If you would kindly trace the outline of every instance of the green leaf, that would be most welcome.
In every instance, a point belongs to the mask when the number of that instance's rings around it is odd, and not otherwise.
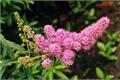
[[[120,32],[116,32],[112,34],[112,38],[115,39],[117,39],[120,34]]]
[[[113,55],[112,55],[108,57],[110,61],[111,60],[117,60],[117,57]]]
[[[1,33],[0,35],[0,42],[2,42],[6,43],[6,45],[12,48],[20,51],[24,51],[25,49],[19,45],[15,43],[5,39],[3,35]]]
[[[32,68],[32,73],[33,75],[39,73],[39,70],[38,70],[34,68]]]
[[[6,60],[1,60],[0,67],[0,79],[2,78],[2,74],[3,75],[6,68],[14,63],[14,62],[8,59]]]
[[[53,80],[53,71],[49,71],[48,77],[49,75],[49,80]]]
[[[96,74],[100,79],[104,79],[105,76],[102,70],[98,67],[96,69]]]
[[[105,45],[101,42],[97,42],[97,46],[100,50],[105,51]]]
[[[37,21],[34,21],[30,23],[29,26],[33,26],[37,24]]]
[[[112,50],[112,52],[115,52],[117,49],[117,47],[113,47]]]
[[[72,77],[71,80],[78,80],[78,76],[76,75]]]
[[[56,68],[54,69],[64,69],[68,67],[64,65],[59,65],[54,67]]]
[[[107,50],[110,48],[111,48],[112,43],[113,42],[109,41],[105,44],[106,51]]]
[[[68,80],[67,76],[63,73],[60,71],[55,71],[55,74],[61,78],[62,79]]]
[[[106,53],[105,53],[101,51],[100,50],[99,54],[105,57],[107,56]]]
[[[3,23],[4,25],[5,22],[3,17],[0,17],[0,23]]]
[[[95,9],[93,7],[91,10],[90,8],[89,15],[90,16],[94,16],[95,12]]]
[[[34,80],[34,78],[32,74],[31,68],[25,68],[26,74],[28,79],[30,80]]]
[[[66,28],[67,26],[67,31],[71,31],[71,26],[70,22],[67,22]]]
[[[105,77],[105,80],[111,80],[115,77],[113,75],[109,75]]]

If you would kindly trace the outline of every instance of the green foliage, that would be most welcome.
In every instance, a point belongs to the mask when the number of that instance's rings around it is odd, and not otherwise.
[[[78,77],[76,75],[72,77],[71,80],[78,80]]]
[[[113,41],[113,46],[116,42],[120,42],[120,31],[116,31],[118,32],[115,32],[111,34],[108,32],[106,32],[107,36],[110,41]]]
[[[112,44],[112,42],[108,42],[105,44],[101,42],[97,42],[97,45],[100,51],[99,50],[99,54],[103,56],[104,57],[105,57],[110,60],[117,60],[117,58],[113,53],[116,51],[117,47],[113,47]]]
[[[98,67],[96,69],[96,73],[97,77],[101,80],[111,80],[115,77],[112,75],[105,75],[102,70]]]
[[[58,61],[54,61],[58,64],[56,64],[52,67],[45,69],[42,71],[42,75],[40,76],[43,76],[43,79],[47,79],[51,80],[55,79],[54,76],[58,77],[57,78],[57,79],[61,79],[68,80],[68,77],[62,72],[65,70],[67,70],[67,66],[59,64],[59,62]]]
[[[16,44],[13,42],[6,40],[2,34],[0,34],[0,39],[1,49],[0,53],[1,51],[0,58],[0,62],[1,60],[0,67],[0,71],[1,75],[0,73],[0,79],[6,78],[5,79],[9,76],[5,75],[7,76],[3,76],[8,73],[4,73],[8,70],[10,69],[7,69],[7,68],[17,62],[15,61],[14,57],[14,54],[15,50],[22,51],[20,52],[24,51],[24,47],[23,49],[20,45]],[[11,66],[11,70],[13,70],[14,66],[13,69]]]
[[[120,41],[120,32],[116,32],[111,35],[108,33],[107,34],[108,39],[107,43],[97,42],[97,46],[99,49],[99,54],[103,56],[104,57],[105,57],[110,60],[117,60],[117,57],[112,53],[115,53],[116,49],[117,51],[116,43]]]
[[[14,11],[21,11],[23,6],[24,11],[26,9],[30,10],[30,4],[34,4],[33,0],[0,0],[1,5],[2,7],[1,14],[0,23],[4,24],[8,24],[9,26],[13,24],[14,16],[13,15]]]
[[[84,17],[85,17],[85,24],[89,25],[87,24],[91,23],[89,22],[96,19],[95,12],[95,8],[86,9],[89,7],[91,7],[89,6],[93,4],[97,1],[95,0],[89,0],[84,4],[83,5],[81,1],[77,1],[76,3],[71,1],[70,0],[69,4],[73,5],[72,10],[72,11],[75,15],[78,14],[79,14]],[[83,15],[81,15],[81,14],[82,14]]]
[[[97,75],[100,79],[104,79],[105,76],[101,69],[97,67],[96,69],[96,73]]]

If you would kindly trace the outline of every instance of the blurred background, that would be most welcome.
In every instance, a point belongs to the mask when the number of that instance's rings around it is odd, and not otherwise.
[[[61,28],[63,28],[69,31],[74,31],[79,32],[86,27],[100,18],[104,16],[107,16],[111,21],[109,26],[110,26],[104,34],[98,41],[102,43],[103,44],[112,40],[113,40],[114,44],[115,45],[111,45],[112,48],[114,46],[118,48],[113,52],[118,57],[117,61],[108,61],[102,57],[100,56],[102,55],[95,54],[99,52],[99,46],[97,46],[97,43],[95,46],[90,52],[80,52],[84,54],[81,54],[77,55],[76,58],[74,65],[70,67],[71,73],[67,73],[65,74],[69,77],[72,75],[77,75],[79,79],[80,78],[96,78],[96,73],[95,75],[94,68],[95,70],[96,66],[100,66],[105,72],[106,70],[106,74],[114,74],[115,78],[120,78],[120,43],[118,42],[117,42],[120,38],[116,32],[118,32],[120,31],[120,1],[118,0],[114,1],[116,0],[91,0],[82,1],[84,0],[76,1],[43,1],[25,0],[0,0],[1,6],[1,13],[0,22],[1,26],[0,31],[1,33],[6,39],[16,43],[20,45],[21,41],[18,35],[18,29],[14,15],[14,12],[19,12],[19,13],[25,22],[27,24],[32,27],[36,34],[37,33],[42,33],[44,25],[48,24],[52,24],[56,29]],[[115,36],[110,36],[114,34]],[[86,53],[90,54],[88,55],[86,55]],[[116,36],[115,34],[115,33],[117,34]]]

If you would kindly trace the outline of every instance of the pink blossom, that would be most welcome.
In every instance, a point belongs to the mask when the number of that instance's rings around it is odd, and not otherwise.
[[[63,45],[65,49],[71,49],[73,45],[73,39],[71,38],[65,38],[63,41]]]
[[[47,56],[46,55],[42,55],[41,58],[43,60],[47,59]]]
[[[99,37],[102,35],[103,31],[107,28],[109,23],[109,19],[106,17],[104,17],[100,19],[95,23],[94,23],[83,30],[81,31],[80,36],[81,37],[80,41],[82,45],[82,48],[85,50],[90,50],[91,48]]]
[[[52,60],[51,60],[48,58],[47,58],[42,61],[42,65],[44,68],[48,68],[52,66],[53,64]]]
[[[61,51],[62,53],[61,48],[61,46],[59,44],[55,43],[51,44],[50,44],[49,48],[49,52],[50,54],[56,56],[54,57],[60,58],[61,56]]]
[[[35,35],[35,41],[36,43],[43,52],[46,53],[48,50],[49,44],[48,40],[45,39],[44,36],[40,35],[36,34],[38,35]]]
[[[48,40],[48,41],[53,42],[55,41],[55,30],[52,25],[45,25],[44,28],[44,32]]]
[[[63,43],[64,38],[66,38],[67,37],[69,32],[68,32],[63,29],[58,29],[55,34],[55,42],[59,44],[60,45],[64,44]]]
[[[75,32],[70,32],[69,37],[70,37],[75,41],[80,41],[80,37],[81,38],[79,33]]]
[[[55,30],[52,25],[45,25],[44,28],[44,33],[47,35],[45,36],[50,36],[55,34]]]
[[[68,66],[73,64],[74,59],[75,55],[75,53],[71,50],[66,50],[63,52],[63,56],[61,60],[61,61],[64,65],[68,65]]]
[[[74,41],[73,44],[72,49],[76,51],[80,51],[81,49],[81,43],[77,41]]]

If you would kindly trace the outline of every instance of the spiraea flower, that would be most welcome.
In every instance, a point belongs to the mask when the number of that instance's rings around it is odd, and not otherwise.
[[[72,47],[73,50],[77,51],[77,52],[81,50],[81,46],[82,47],[80,42],[76,41],[74,41]]]
[[[63,45],[65,49],[71,49],[73,45],[73,39],[71,38],[65,38],[63,41]]]
[[[42,50],[42,52],[47,53],[48,52],[49,42],[48,40],[44,38],[44,36],[38,34],[36,35],[35,36],[35,41],[38,46],[39,46],[40,50]]]
[[[82,45],[82,48],[85,50],[90,50],[91,48],[99,37],[101,36],[104,30],[108,27],[109,23],[109,19],[106,17],[104,17],[100,19],[95,23],[94,23],[83,30],[81,31],[80,36],[81,37],[80,41]]]
[[[62,53],[62,49],[60,45],[56,43],[52,43],[54,44],[50,44],[49,48],[49,52],[50,54],[56,56],[54,57],[60,58],[62,54],[60,53]]]
[[[63,44],[63,40],[68,36],[68,32],[67,32],[63,29],[58,29],[55,33],[55,42],[59,44],[60,45],[62,45]]]
[[[55,40],[55,30],[52,25],[45,25],[44,28],[44,32],[47,38],[50,42],[54,42]]]
[[[68,65],[68,66],[72,65],[74,60],[75,54],[72,50],[66,50],[63,52],[63,56],[61,60],[61,61],[64,65]]]
[[[90,50],[93,45],[94,45],[96,41],[102,34],[107,27],[108,27],[109,23],[109,19],[106,17],[102,17],[104,18],[99,19],[97,22],[92,24],[84,29],[80,32],[79,33],[75,32],[69,32],[63,29],[57,29],[55,32],[55,28],[54,30],[53,26],[49,25],[44,26],[44,31],[45,35],[35,35],[35,41],[38,46],[43,53],[48,53],[46,54],[50,55],[45,58],[41,60],[43,60],[42,64],[45,68],[52,65],[52,61],[47,57],[52,56],[54,56],[59,60],[63,63],[61,64],[67,65],[69,66],[73,64],[75,56],[75,51],[77,52],[81,50],[82,49],[86,50]]]
[[[48,58],[47,58],[42,61],[42,65],[44,68],[48,68],[52,66],[53,64],[52,60]]]

